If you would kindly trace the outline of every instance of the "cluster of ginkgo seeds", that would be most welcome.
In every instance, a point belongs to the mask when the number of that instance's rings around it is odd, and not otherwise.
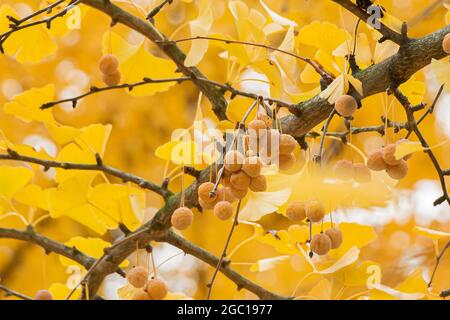
[[[311,222],[318,223],[322,221],[326,213],[326,209],[320,201],[316,200],[305,201],[295,200],[288,205],[286,209],[286,215],[292,222],[301,222],[306,219]],[[336,227],[334,227],[329,229],[324,233],[317,234],[312,237],[310,244],[311,251],[319,255],[324,255],[332,249],[336,249],[342,244],[343,238],[342,232]]]
[[[371,173],[368,167],[363,163],[354,163],[346,159],[337,161],[334,167],[334,172],[336,177],[341,180],[347,181],[352,179],[359,183],[365,183],[370,182],[371,178]]]
[[[148,279],[149,274],[146,268],[138,266],[130,270],[127,274],[127,279],[130,285],[140,290],[135,291],[132,297],[132,300],[163,300],[166,296],[168,292],[168,288],[165,282],[160,279]]]
[[[406,140],[400,140],[394,144],[389,144],[382,148],[369,155],[367,162],[368,168],[374,171],[380,171],[385,170],[390,177],[394,179],[399,180],[405,178],[408,172],[408,167],[407,160],[409,160],[412,155],[407,155],[401,159],[397,159],[395,156],[396,150],[398,144],[403,142]]]
[[[102,73],[102,79],[104,83],[108,86],[113,86],[119,84],[121,80],[121,74],[118,68],[119,66],[119,62],[117,58],[113,55],[111,54],[107,54],[101,57],[99,64],[99,68]]]
[[[253,152],[259,151],[259,155],[263,154],[262,161],[271,159],[273,153],[272,146],[278,146],[278,165],[281,170],[288,170],[293,167],[296,161],[294,151],[297,144],[296,140],[290,135],[280,133],[277,129],[273,129],[271,123],[274,121],[269,116],[263,115],[258,115],[258,118],[249,122],[248,127],[249,130],[253,130],[256,134],[258,146],[259,150],[250,150]],[[251,143],[250,147],[252,147]]]
[[[208,210],[213,209],[215,216],[222,220],[227,220],[231,218],[233,214],[233,206],[232,204],[235,199],[235,197],[231,189],[231,188],[223,186],[224,187],[217,187],[214,192],[215,184],[211,182],[205,182],[200,185],[198,189],[198,200],[200,205],[204,210]]]

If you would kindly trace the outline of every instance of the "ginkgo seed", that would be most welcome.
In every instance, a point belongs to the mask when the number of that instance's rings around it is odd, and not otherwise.
[[[34,298],[34,300],[53,300],[53,297],[50,291],[48,290],[38,290],[35,295]]]
[[[383,158],[383,152],[382,150],[378,150],[368,156],[367,162],[367,166],[370,170],[377,171],[381,171],[386,169],[387,165]]]
[[[214,208],[215,202],[209,203],[204,202],[203,200],[199,198],[198,200],[200,205],[201,206],[203,210],[210,210]]]
[[[148,281],[146,288],[146,290],[148,294],[152,300],[163,300],[166,296],[168,292],[168,288],[165,282],[159,279],[152,279]]]
[[[257,138],[258,137],[265,133],[267,127],[266,123],[262,120],[255,119],[255,120],[250,121],[248,124],[248,129],[250,130],[254,130],[256,134]]]
[[[327,254],[330,250],[332,245],[332,242],[329,236],[325,234],[321,233],[313,236],[310,243],[311,251],[318,255],[323,255]]]
[[[184,230],[188,228],[192,223],[194,219],[194,215],[191,209],[190,209],[186,207],[181,207],[176,209],[173,213],[171,217],[171,223],[174,228],[178,230]]]
[[[118,69],[119,65],[119,61],[118,60],[114,55],[110,54],[105,54],[107,55],[102,56],[99,62],[99,67],[100,71],[104,74],[110,74],[115,73]]]
[[[234,173],[233,173],[230,179],[231,184],[234,189],[245,190],[249,187],[251,181],[251,177],[247,175],[244,171],[239,171]]]
[[[224,159],[224,163],[225,169],[231,173],[241,170],[244,159],[243,155],[239,152],[235,150],[234,150],[227,152]]]
[[[117,71],[110,74],[103,74],[102,77],[104,83],[108,86],[114,86],[119,84],[121,80],[121,75],[120,71],[117,70]]]
[[[396,148],[396,144],[389,144],[385,146],[382,151],[383,153],[383,160],[390,166],[394,166],[398,164],[399,164],[401,159],[397,160],[395,156]]]
[[[338,161],[337,161],[334,167],[334,173],[337,178],[344,181],[349,180],[353,178],[353,165],[350,161],[346,160],[340,160]]]
[[[310,221],[315,222],[321,222],[324,217],[326,212],[325,208],[321,202],[316,200],[313,200],[306,202],[305,207],[306,216]]]
[[[267,179],[265,175],[259,175],[259,176],[252,178],[249,186],[250,190],[254,192],[262,192],[266,191],[267,187]]]
[[[127,274],[127,279],[128,281],[133,287],[138,288],[143,288],[147,282],[148,278],[148,273],[147,269],[141,266],[137,266],[130,270]]]
[[[230,189],[235,198],[239,199],[243,199],[247,194],[248,193],[248,189],[237,189],[232,186]]]
[[[338,228],[336,226],[325,231],[325,234],[330,238],[331,242],[331,248],[333,249],[337,249],[342,244],[343,240],[343,236],[342,231]]]
[[[290,169],[295,165],[296,159],[295,155],[292,153],[288,153],[290,154],[279,154],[279,168],[282,170],[288,170]]]
[[[343,95],[338,98],[337,99],[335,103],[335,109],[338,113],[340,115],[343,117],[350,117],[356,112],[357,108],[357,102],[354,97],[353,97],[349,95]]]
[[[227,201],[221,201],[217,203],[214,208],[214,215],[220,219],[223,220],[227,220],[232,217],[233,213],[233,207],[231,203]]]
[[[214,187],[214,183],[210,182],[205,182],[201,184],[198,189],[198,198],[202,200],[203,202],[208,203],[212,203],[216,200],[217,196],[216,194],[212,194],[211,192],[213,191]]]
[[[286,209],[286,215],[291,221],[298,222],[302,221],[306,219],[306,215],[305,204],[303,201],[295,200],[288,205]]]
[[[282,154],[288,154],[293,152],[294,151],[297,144],[296,140],[290,135],[286,134],[282,134],[280,135],[279,146],[279,152]]]
[[[151,300],[151,298],[147,292],[145,290],[141,289],[134,292],[131,299],[134,300]]]
[[[262,165],[261,159],[257,156],[253,156],[245,158],[244,162],[242,166],[242,171],[246,173],[249,177],[255,177],[259,175],[261,171]]]
[[[405,160],[401,160],[398,165],[392,166],[388,166],[386,170],[386,171],[390,177],[396,180],[400,180],[406,177],[408,173],[408,165],[406,161]]]

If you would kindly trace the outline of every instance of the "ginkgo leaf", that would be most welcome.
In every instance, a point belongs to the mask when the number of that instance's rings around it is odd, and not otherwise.
[[[414,232],[418,234],[434,240],[437,240],[450,237],[450,233],[447,232],[430,229],[418,226],[415,226],[413,229]]]
[[[290,255],[283,255],[285,256],[281,256],[264,259],[259,260],[255,263],[251,265],[250,270],[252,272],[263,272],[275,268],[277,265],[287,261],[290,259]]]
[[[255,192],[249,191],[247,197],[247,201],[245,205],[240,212],[240,218],[246,220],[253,221],[257,221],[265,215],[274,212],[282,205],[288,200],[291,193],[291,189],[283,189],[283,190],[272,192]]]
[[[426,282],[423,277],[423,273],[421,268],[417,268],[400,284],[394,288],[381,284],[377,285],[374,290],[371,291],[370,299],[375,300],[391,300],[395,299],[402,300],[416,300],[421,299],[428,294],[428,287]]]
[[[356,261],[356,262],[342,269],[338,272],[333,275],[340,280],[347,286],[364,286],[368,284],[368,279],[371,275],[370,270],[375,267],[379,268],[379,265],[374,262],[370,261],[366,261],[360,262]]]
[[[57,144],[62,145],[68,144],[70,142],[74,141],[76,137],[78,137],[82,132],[82,130],[68,126],[61,125],[55,122],[55,123],[49,122],[51,123],[46,123],[46,127],[50,134],[52,138]]]
[[[11,102],[4,104],[4,109],[7,113],[12,114],[27,122],[33,121],[37,121],[45,123],[53,123],[54,121],[51,109],[40,110],[40,107],[45,103],[52,100],[54,97],[54,93],[55,89],[53,83],[41,88],[33,88],[18,95]]]
[[[413,77],[406,82],[402,84],[399,88],[403,94],[407,96],[409,100],[412,105],[416,105],[422,102],[424,98],[426,91],[426,87],[424,82],[423,81],[419,81],[417,80]]]
[[[296,27],[297,25],[297,23],[296,22],[282,16],[273,11],[261,0],[260,1],[260,2],[263,7],[266,11],[272,20],[276,23],[282,26],[291,26]]]
[[[27,168],[23,167],[0,166],[0,196],[6,197],[8,199],[12,197],[22,188],[30,181],[33,176],[33,172]]]
[[[358,259],[360,251],[357,247],[353,247],[348,251],[337,261],[331,266],[321,270],[317,270],[316,273],[323,274],[331,274],[336,272],[343,268],[352,264]]]
[[[363,95],[363,89],[361,81],[349,74],[341,73],[326,89],[321,92],[319,96],[323,99],[327,99],[330,104],[334,104],[339,97],[348,93],[350,83],[360,95]]]
[[[425,149],[420,142],[405,141],[399,142],[396,147],[396,149],[394,155],[397,160],[401,159],[407,155],[411,154],[415,152],[422,151]]]
[[[27,205],[45,210],[49,210],[47,191],[43,190],[39,185],[30,184],[19,190],[15,195],[14,199],[19,202]]]
[[[101,156],[103,156],[111,130],[111,125],[94,124],[81,129],[81,133],[75,138],[74,142],[66,145],[59,153],[56,160],[63,162],[73,162],[87,164],[96,164],[96,158],[95,154],[97,153]],[[73,170],[56,169],[56,179],[58,183],[78,175],[85,175],[92,178],[96,176],[99,173],[95,171]]]
[[[315,47],[323,50],[329,54],[345,41],[351,39],[350,34],[345,30],[340,28],[335,25],[328,22],[323,22],[315,21],[309,24],[308,24],[302,28],[299,32],[298,39],[299,37],[299,43]]]
[[[86,238],[78,236],[72,238],[64,244],[69,247],[73,247],[92,257],[97,259],[103,256],[105,248],[109,247],[111,244],[99,238],[95,238],[89,237]],[[72,260],[62,256],[60,256],[60,261],[64,266],[68,266],[76,264],[81,267],[83,267]],[[126,260],[120,264],[120,267],[128,267],[128,261]]]
[[[236,97],[232,100],[231,100],[226,110],[227,118],[234,123],[242,121],[243,118],[249,106],[248,101],[249,100],[242,97]],[[247,119],[253,119],[256,115],[257,111],[255,107],[250,113],[250,114]]]
[[[199,5],[200,11],[198,18],[189,22],[190,29],[192,37],[206,37],[211,29],[213,21],[212,2],[202,0]],[[188,53],[184,62],[185,66],[189,67],[197,65],[200,62],[207,50],[209,41],[205,39],[197,40],[192,42],[191,47]]]
[[[140,224],[143,218],[143,212],[145,208],[145,191],[125,185],[110,184],[104,183],[106,184],[98,184],[89,191],[88,198],[88,202],[94,206],[95,208],[113,218],[113,219],[122,223],[131,230],[136,229]]]
[[[47,29],[42,25],[38,25],[33,27],[23,29],[10,35],[3,45],[5,53],[15,58],[19,63],[37,63],[56,52],[58,48],[54,41],[53,42]],[[0,9],[0,21],[3,21],[0,25],[0,33],[3,33],[9,29],[9,20],[6,16],[11,16],[17,18],[19,18],[13,9],[7,5],[3,5]]]
[[[316,299],[325,300],[329,300],[333,297],[331,296],[332,292],[332,285],[328,279],[321,279],[308,293],[306,297],[310,297]]]
[[[177,77],[176,69],[176,65],[170,60],[157,57],[148,52],[142,42],[139,46],[129,44],[117,34],[107,31],[103,37],[103,54],[112,53],[119,59],[119,67],[122,77],[122,82],[127,83],[139,82],[146,78],[162,79],[167,78],[173,78]],[[126,89],[127,93],[134,96],[148,96],[160,92],[167,91],[170,87],[174,86],[177,82],[162,82],[135,87],[132,91]]]

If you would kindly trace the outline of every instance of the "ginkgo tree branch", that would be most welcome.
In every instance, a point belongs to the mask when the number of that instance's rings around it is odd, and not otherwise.
[[[370,14],[351,1],[349,0],[331,0],[338,4],[354,14],[355,16],[364,21],[369,21],[372,15]],[[383,41],[388,39],[400,45],[405,42],[405,38],[402,34],[397,32],[380,21],[377,21],[380,23],[380,27],[378,30],[383,36]]]
[[[57,13],[47,18],[40,20],[35,21],[25,24],[21,24],[22,22],[30,19],[37,14],[31,15],[25,19],[21,20],[17,20],[10,17],[9,19],[13,22],[10,26],[10,29],[4,33],[0,35],[0,52],[4,53],[3,45],[5,42],[12,34],[21,30],[37,26],[38,25],[45,24],[48,29],[50,29],[52,23],[55,19],[60,18],[66,15],[68,11],[72,9],[82,1],[80,0],[71,0],[69,4],[63,9]],[[52,9],[55,5],[50,5],[47,9]],[[38,11],[38,14],[45,12],[46,11]],[[57,2],[56,5],[61,3]]]
[[[161,50],[175,63],[178,69],[186,76],[190,77],[196,85],[212,103],[212,108],[216,115],[222,120],[227,119],[226,112],[227,102],[221,90],[212,84],[196,79],[199,78],[206,78],[198,68],[194,67],[185,67],[184,62],[186,55],[176,44],[170,43],[158,43],[155,41],[163,41],[167,40],[165,36],[149,22],[141,19],[127,12],[114,4],[109,0],[81,0],[82,3],[95,8],[103,12],[111,17],[113,23],[120,23],[125,25],[145,36],[148,39],[156,43]]]
[[[229,263],[220,263],[220,259],[209,252],[171,231],[169,231],[166,237],[162,239],[168,243],[201,260],[213,267],[217,266],[222,273],[236,284],[239,290],[244,288],[256,294],[261,299],[277,300],[282,299],[288,299],[290,298],[275,294],[261,287],[250,281],[231,268]]]
[[[357,72],[352,74],[362,82],[363,88],[363,98],[385,91],[388,87],[397,86],[405,82],[415,73],[430,63],[432,59],[442,59],[445,55],[442,49],[442,41],[445,35],[450,32],[450,25],[438,31],[419,39],[406,39],[406,34],[395,34],[388,31],[383,32],[393,41],[401,44],[400,51],[387,59],[366,69]],[[83,3],[98,9],[110,16],[114,23],[123,23],[156,43],[176,64],[181,72],[188,76],[209,99],[213,110],[220,120],[225,119],[227,105],[223,92],[213,85],[202,82],[197,78],[206,78],[197,68],[184,66],[184,60],[186,56],[174,43],[169,41],[153,26],[119,8],[107,0],[82,0]],[[165,206],[161,208],[152,220],[130,235],[130,241],[124,241],[107,252],[108,259],[104,259],[92,272],[88,280],[89,291],[92,296],[98,289],[105,276],[112,272],[129,255],[136,249],[136,245],[143,247],[153,240],[158,239],[164,239],[170,226],[170,216],[180,203],[180,195],[177,194],[169,198]],[[326,100],[317,95],[311,99],[300,103],[289,110],[294,114],[281,118],[283,132],[298,137],[303,136],[328,116],[334,107]],[[197,181],[186,190],[187,195],[185,205],[190,206],[196,206],[196,193],[199,182],[209,179],[209,171],[202,171]],[[355,5],[348,1],[340,1],[349,4]],[[355,92],[350,93],[357,96]]]
[[[95,263],[96,259],[85,254],[76,248],[67,246],[59,242],[44,236],[38,233],[29,225],[25,230],[20,230],[8,228],[0,228],[0,238],[4,238],[13,239],[24,241],[35,244],[41,247],[45,250],[46,254],[55,253],[70,259],[78,263],[87,269],[88,269]],[[123,271],[117,268],[115,269],[119,274],[124,275]]]
[[[111,86],[101,87],[91,87],[89,91],[80,95],[60,100],[48,102],[44,104],[39,108],[43,109],[47,109],[61,103],[72,103],[72,107],[75,108],[79,100],[91,95],[102,92],[120,89],[127,89],[131,91],[136,87],[149,84],[173,82],[181,83],[194,80],[190,77],[166,78],[158,79],[146,78],[141,81],[133,83],[125,83]],[[256,94],[236,89],[229,83],[224,84],[205,78],[196,78],[195,80],[210,84],[222,90],[222,92],[230,92],[232,97],[237,96],[241,96],[253,99],[254,100],[261,99],[270,103],[290,109],[294,107],[294,105],[278,99],[260,96]]]
[[[167,189],[138,176],[132,174],[104,164],[101,158],[97,153],[96,158],[97,163],[93,164],[76,163],[42,159],[30,156],[22,155],[12,149],[8,149],[6,154],[0,154],[0,160],[8,160],[19,161],[37,164],[42,166],[45,168],[60,168],[66,170],[77,170],[96,171],[100,171],[111,175],[121,179],[124,182],[131,182],[138,185],[140,187],[155,192],[165,198],[169,197],[172,193]]]
[[[0,284],[0,291],[4,291],[6,296],[14,296],[20,299],[25,300],[33,300],[32,298],[28,296],[16,291],[9,288],[5,286]]]

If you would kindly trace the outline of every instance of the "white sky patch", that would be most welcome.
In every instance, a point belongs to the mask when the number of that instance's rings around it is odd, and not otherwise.
[[[435,117],[436,117],[439,128],[442,128],[447,136],[448,137],[450,137],[450,94],[444,92],[438,101],[435,108]]]
[[[270,97],[270,86],[268,78],[263,74],[257,72],[250,68],[243,72],[240,79],[240,86],[241,90],[252,93],[262,96],[266,97]],[[254,81],[255,78],[258,81]]]
[[[386,207],[374,207],[366,209],[358,208],[339,210],[333,215],[333,219],[340,222],[353,222],[375,226],[383,226],[393,221],[401,224],[406,223],[409,219],[414,218],[418,225],[426,227],[430,225],[433,221],[444,223],[450,221],[450,207],[446,202],[438,206],[433,205],[434,200],[441,196],[442,192],[439,182],[432,180],[420,180],[415,185],[413,190],[402,190],[397,193],[397,197],[387,203]]]

